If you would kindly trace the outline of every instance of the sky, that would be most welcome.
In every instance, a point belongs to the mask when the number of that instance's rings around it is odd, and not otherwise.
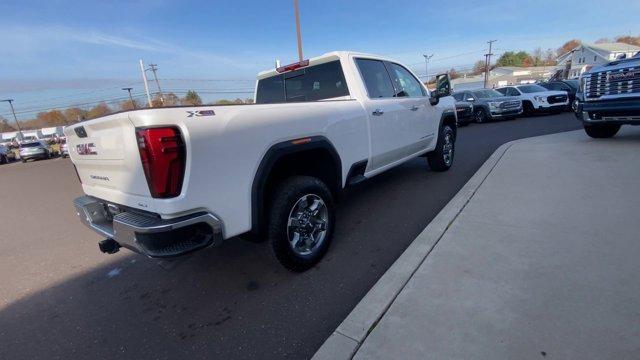
[[[158,64],[158,75],[165,90],[185,91],[190,88],[212,91],[205,97],[216,98],[250,97],[256,72],[273,67],[276,58],[287,64],[297,59],[295,28],[292,0],[192,1],[139,0],[135,1],[31,1],[0,0],[0,98],[13,98],[20,119],[32,117],[36,111],[49,106],[63,106],[126,96],[120,87],[131,86],[136,97],[144,93],[138,60]],[[488,40],[496,40],[494,54],[510,50],[555,49],[573,37],[591,43],[600,38],[621,35],[640,35],[640,0],[622,0],[606,3],[600,0],[530,1],[431,1],[299,0],[304,54],[309,58],[334,50],[353,50],[390,56],[408,65],[419,75],[425,75],[423,54],[434,54],[431,64],[433,71],[454,67],[464,68],[483,58]],[[0,102],[0,115],[7,117],[7,109]]]

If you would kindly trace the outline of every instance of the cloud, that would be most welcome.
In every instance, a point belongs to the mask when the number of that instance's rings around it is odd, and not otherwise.
[[[0,43],[4,44],[2,51],[12,58],[21,60],[25,62],[38,62],[39,57],[53,54],[58,54],[66,50],[72,51],[79,48],[82,53],[82,44],[94,45],[119,49],[129,56],[127,50],[137,50],[134,57],[142,56],[148,53],[167,54],[177,59],[187,59],[197,62],[212,62],[240,69],[248,69],[254,66],[223,55],[205,51],[192,49],[155,38],[137,35],[133,36],[112,33],[92,29],[78,28],[63,26],[6,26],[0,25]]]

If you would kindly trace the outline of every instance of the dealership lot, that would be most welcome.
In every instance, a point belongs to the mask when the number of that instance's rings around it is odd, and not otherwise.
[[[243,241],[229,241],[219,248],[206,250],[174,262],[158,262],[124,251],[112,256],[101,254],[97,248],[98,237],[78,222],[71,201],[82,193],[71,164],[66,158],[24,164],[16,163],[0,167],[0,220],[2,234],[0,244],[0,358],[97,358],[142,357],[167,358],[189,357],[198,358],[228,357],[241,358],[309,358],[366,292],[493,151],[504,142],[520,138],[581,128],[571,113],[558,114],[471,126],[460,130],[455,166],[449,172],[441,174],[427,171],[424,159],[417,159],[367,182],[349,193],[337,210],[340,219],[331,250],[319,266],[306,273],[296,274],[285,271],[270,258],[267,244],[255,244]]]

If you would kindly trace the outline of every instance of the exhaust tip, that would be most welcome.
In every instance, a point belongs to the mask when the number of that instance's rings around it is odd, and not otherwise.
[[[99,248],[102,253],[113,254],[118,252],[120,248],[120,244],[113,239],[106,239],[99,242]]]

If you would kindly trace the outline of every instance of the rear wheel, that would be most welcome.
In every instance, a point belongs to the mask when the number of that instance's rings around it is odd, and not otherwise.
[[[0,155],[0,164],[7,164],[8,162],[8,160],[6,156],[4,155]]]
[[[455,133],[453,129],[450,125],[443,125],[440,130],[436,147],[433,151],[427,154],[428,163],[431,169],[438,172],[443,172],[449,170],[453,163],[455,152]]]
[[[584,124],[584,128],[587,135],[593,138],[608,138],[612,137],[617,134],[621,126],[622,125],[608,124],[590,125]]]
[[[329,247],[333,234],[335,217],[333,199],[332,195],[328,187],[319,179],[307,176],[295,176],[286,180],[279,185],[274,195],[269,214],[268,237],[275,257],[285,268],[297,272],[308,270],[321,260]]]

